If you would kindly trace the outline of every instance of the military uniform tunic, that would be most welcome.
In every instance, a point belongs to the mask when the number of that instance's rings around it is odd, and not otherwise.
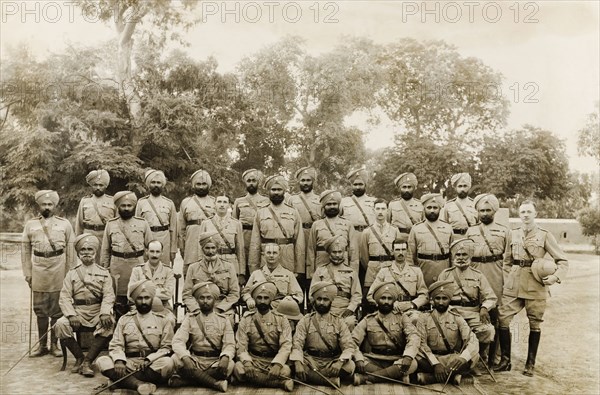
[[[287,296],[292,296],[299,305],[305,299],[301,288],[294,274],[279,264],[271,271],[266,264],[259,270],[255,270],[250,276],[246,285],[242,291],[242,300],[247,303],[248,300],[251,299],[251,287],[257,283],[266,281],[273,282],[277,288],[277,294],[272,302],[272,306],[275,310],[279,304],[280,300]]]
[[[157,197],[150,195],[139,199],[136,208],[136,215],[145,219],[148,223],[152,232],[153,238],[161,242],[163,246],[162,253],[160,259],[162,263],[171,266],[171,254],[177,253],[177,213],[175,205],[173,201],[163,196]],[[155,212],[149,201],[151,201],[156,210]]]
[[[113,278],[119,274],[119,279],[114,281],[117,283],[116,296],[126,296],[131,273],[134,267],[144,262],[144,256],[145,247],[152,239],[152,233],[148,224],[143,218],[135,217],[125,220],[119,217],[108,221],[103,238],[101,254],[101,266],[108,268]]]
[[[393,200],[389,203],[387,221],[393,226],[397,227],[400,233],[400,241],[407,241],[412,226],[420,222],[424,219],[423,206],[419,199],[412,198],[407,201],[401,198]]]
[[[292,194],[289,200],[289,204],[295,208],[299,213],[302,224],[306,249],[305,256],[308,256],[309,252],[309,247],[307,242],[311,228],[314,222],[323,218],[319,196],[312,191],[308,193],[301,192]],[[307,260],[303,273],[307,273],[308,262]],[[309,208],[309,210],[303,202],[303,197]]]
[[[355,312],[362,299],[362,294],[361,285],[358,278],[358,271],[345,264],[334,265],[333,263],[329,263],[321,266],[315,271],[311,285],[311,289],[314,283],[320,281],[326,281],[335,284],[338,290],[337,296],[332,300],[331,311],[333,314],[340,315],[343,311],[347,309]],[[355,322],[355,317],[351,315],[352,328]],[[309,289],[309,294],[312,292]]]
[[[367,300],[372,303],[376,303],[373,297],[374,290],[382,283],[392,282],[403,285],[398,287],[400,294],[397,301],[404,302],[411,302],[415,304],[417,308],[420,308],[429,302],[428,290],[425,284],[421,269],[415,266],[411,266],[405,263],[401,268],[396,262],[390,264],[381,268],[369,289],[367,296]],[[408,295],[404,290],[408,291]]]
[[[105,227],[107,221],[117,216],[117,210],[114,204],[112,195],[103,194],[100,198],[92,194],[81,199],[76,216],[75,227],[75,232],[76,236],[84,233],[96,236],[101,243]],[[96,263],[100,263],[100,253],[96,253]],[[100,245],[99,252],[102,246]]]
[[[329,255],[324,247],[325,242],[332,237],[339,235],[344,237],[348,245],[348,247],[345,255],[346,261],[353,269],[358,271],[359,265],[359,255],[357,242],[359,233],[354,228],[349,221],[343,218],[337,216],[333,218],[325,218],[315,221],[308,233],[306,259],[306,270],[307,278],[311,278],[315,270],[321,266],[329,263]]]
[[[441,210],[439,218],[451,225],[456,238],[459,239],[464,237],[468,228],[478,223],[478,215],[473,203],[473,199],[468,197],[464,199],[455,198],[448,201]],[[460,208],[464,211],[464,216],[460,209]]]
[[[365,287],[369,287],[373,282],[382,265],[388,264],[394,260],[393,256],[389,254],[376,237],[375,232],[379,235],[389,252],[393,252],[392,243],[396,240],[400,238],[400,233],[398,229],[386,222],[381,225],[376,223],[364,230],[361,236],[360,251],[361,261],[368,262],[364,285]]]
[[[22,235],[21,252],[22,267],[24,276],[32,278],[31,288],[35,292],[60,292],[66,273],[74,264],[76,256],[73,243],[75,236],[70,222],[62,217],[53,216],[47,219],[40,217],[27,221]],[[45,224],[50,240],[44,231],[43,224]]]
[[[112,328],[103,328],[100,324],[100,315],[111,315],[115,299],[111,277],[108,270],[94,263],[88,266],[80,263],[68,272],[63,282],[63,286],[60,292],[59,304],[63,315],[57,322],[55,329],[58,338],[68,338],[74,335],[68,319],[71,316],[78,316],[83,326],[96,329],[93,334],[107,337],[112,334]]]
[[[510,249],[511,247],[511,233],[509,229],[503,225],[493,222],[488,225],[481,223],[468,229],[466,236],[474,241],[475,245],[475,250],[472,259],[472,267],[479,270],[484,274],[498,299],[498,304],[500,304],[504,279],[504,274],[503,267],[508,267],[511,263]]]
[[[437,281],[437,277],[442,270],[450,267],[449,257],[450,245],[454,240],[454,235],[452,231],[452,227],[447,223],[440,220],[433,222],[426,220],[414,225],[409,235],[408,246],[407,263],[421,268],[426,286],[430,286],[433,282]],[[427,225],[429,225],[437,237],[441,244],[441,248],[433,234],[431,232]]]
[[[233,218],[237,219],[241,222],[243,230],[244,246],[246,265],[244,273],[248,275],[251,273],[248,264],[252,230],[254,223],[254,219],[259,208],[263,208],[269,206],[270,202],[269,198],[259,193],[252,195],[248,192],[245,196],[237,198],[234,202],[232,212]]]
[[[209,232],[218,232],[212,238],[216,241],[219,251],[219,255],[222,260],[231,263],[236,269],[237,274],[246,274],[246,263],[244,241],[241,222],[228,216],[222,217],[215,215],[215,216],[202,222],[200,229],[200,233]],[[227,241],[227,243],[221,236],[221,232]],[[202,250],[200,250],[200,254],[203,255]]]
[[[165,306],[171,308],[171,302],[174,294],[175,286],[175,279],[173,271],[171,268],[159,262],[156,269],[152,270],[152,265],[147,261],[146,263],[140,264],[133,268],[130,280],[130,283],[134,283],[144,279],[152,281],[156,287],[156,296],[162,301]]]
[[[267,207],[259,209],[255,218],[251,239],[249,263],[250,273],[256,270],[264,264],[263,252],[262,248],[263,244],[274,242],[280,245],[280,258],[283,267],[295,273],[304,273],[305,269],[305,243],[301,220],[297,210],[284,202],[279,205],[272,204]],[[270,209],[272,209],[278,218],[284,230],[281,229],[276,219],[272,214]]]
[[[215,198],[211,196],[200,197],[195,195],[184,198],[181,204],[177,222],[179,228],[178,233],[179,246],[180,250],[183,254],[184,264],[184,268],[183,272],[185,277],[188,268],[191,263],[199,260],[201,256],[201,249],[199,244],[200,226],[202,221],[215,215]]]
[[[239,285],[236,276],[236,270],[231,263],[225,262],[218,257],[214,263],[209,263],[204,259],[190,265],[187,276],[186,274],[182,295],[182,299],[189,312],[195,312],[199,310],[199,306],[196,300],[192,294],[192,289],[195,283],[210,281],[214,283],[219,287],[221,294],[219,300],[215,302],[215,308],[219,308],[222,314],[225,314],[232,319],[233,311],[232,306],[239,300],[240,294]]]
[[[352,239],[349,244],[359,246],[361,234],[367,227],[375,222],[375,218],[374,203],[377,198],[365,194],[360,197],[353,196],[343,197],[340,203],[340,216],[349,221],[356,231]],[[361,257],[360,263],[366,270],[369,261],[363,261]],[[356,204],[354,199],[356,199],[362,209],[362,212]],[[363,211],[365,215],[362,214]]]

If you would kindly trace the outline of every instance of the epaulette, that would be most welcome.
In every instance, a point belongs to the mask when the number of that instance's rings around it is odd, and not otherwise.
[[[421,198],[414,198],[413,196],[412,200],[414,200],[420,203],[422,203],[420,199]]]
[[[494,224],[503,228],[509,229],[508,228],[508,227],[502,224],[495,222]],[[477,226],[479,225],[475,225],[473,226]]]
[[[133,218],[140,220],[146,221],[145,220],[143,217],[135,216],[134,214]]]
[[[80,263],[70,269],[71,270],[75,270],[79,268],[81,265],[82,267],[82,263]]]
[[[420,220],[422,221],[418,222],[414,225],[413,226],[424,223],[426,220]]]
[[[283,204],[290,208],[294,208],[294,206],[293,206],[286,201],[284,201]]]
[[[447,203],[451,202],[456,201],[456,197],[451,199],[450,199],[445,202]]]
[[[483,273],[478,269],[474,268],[475,267],[470,266],[470,269],[475,272],[481,274]]]
[[[162,198],[170,202],[173,202],[171,199],[165,196],[161,195]]]
[[[443,223],[446,224],[451,225],[449,223],[443,220],[438,218],[438,221]]]
[[[440,274],[446,272],[452,271],[453,270],[457,268],[454,265],[453,267],[447,268],[442,270],[442,272],[440,272]]]
[[[473,198],[469,197],[468,198],[467,196],[468,200],[473,201]]]
[[[124,314],[124,316],[132,316],[136,314],[137,312],[137,310],[133,309],[135,310],[131,310]]]
[[[222,318],[227,319],[229,318],[223,314],[217,312],[213,312],[216,313],[214,314]]]
[[[55,218],[56,218],[63,221],[68,221],[66,218],[58,216],[55,216]]]
[[[448,310],[447,310],[449,313],[459,317],[462,317],[461,314],[454,309],[452,308],[448,308]]]
[[[286,316],[281,313],[275,310],[271,310],[271,313],[276,316],[283,317],[284,317]]]
[[[542,231],[547,233],[548,231],[545,229],[538,226],[538,229]]]
[[[95,266],[100,269],[104,271],[109,271],[109,269],[102,266],[96,263],[94,263]]]
[[[111,198],[114,196],[107,194],[104,195]]]
[[[168,309],[167,311],[166,309],[160,312],[151,311],[153,314],[162,318],[166,318],[167,316]]]
[[[372,312],[374,313],[367,314],[366,317],[373,317],[377,315],[377,312]]]
[[[140,263],[134,266],[135,267],[143,267],[144,266],[146,262],[142,262],[144,263]]]
[[[255,309],[253,310],[249,310],[243,313],[243,317],[247,317],[248,316],[253,315],[258,311]]]
[[[137,201],[145,200],[149,198],[149,195],[145,195],[147,196],[144,196],[138,199],[140,200]]]
[[[120,217],[115,217],[113,218],[108,220],[107,222],[118,220]]]

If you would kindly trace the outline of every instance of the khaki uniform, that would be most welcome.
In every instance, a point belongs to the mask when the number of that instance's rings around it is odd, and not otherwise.
[[[209,232],[218,232],[212,237],[217,244],[219,256],[223,261],[231,263],[236,269],[236,274],[246,274],[246,260],[245,255],[244,240],[241,222],[228,216],[221,218],[218,214],[213,217],[203,221],[200,227],[200,233]],[[226,243],[221,236],[221,232],[227,241]],[[203,255],[202,250],[200,250],[200,254]]]
[[[557,270],[554,274],[561,281],[565,279],[568,268],[568,262],[565,255],[561,250],[552,234],[536,225],[533,229],[527,232],[522,228],[518,228],[511,231],[511,263],[507,269],[503,291],[502,302],[499,310],[500,327],[508,328],[512,319],[522,308],[526,307],[531,329],[539,330],[545,310],[549,287],[542,284],[533,277],[530,266],[533,258],[541,258],[547,253],[554,259],[557,265]],[[525,245],[531,256],[523,249]]]
[[[388,254],[386,250],[379,241],[374,232],[377,232],[390,253],[393,249],[391,244],[396,240],[400,238],[400,232],[397,228],[386,222],[382,225],[376,223],[364,230],[361,236],[360,250],[361,262],[368,262],[364,283],[364,287],[369,287],[373,282],[382,265],[389,264],[394,261],[394,257]]]
[[[449,261],[450,253],[450,245],[454,240],[454,235],[452,231],[452,227],[446,222],[439,220],[432,222],[425,220],[415,225],[411,230],[408,241],[408,245],[407,264],[417,266],[421,268],[426,286],[430,285],[436,281],[438,276],[441,271],[451,266]],[[429,229],[427,225],[434,231],[441,244],[442,250],[436,239]]]
[[[302,317],[296,327],[295,333],[293,337],[293,345],[289,360],[293,362],[300,361],[308,365],[310,371],[310,366],[321,371],[328,368],[339,359],[347,360],[341,368],[350,375],[354,370],[354,363],[352,357],[355,351],[355,347],[350,331],[342,318],[336,315],[329,313],[322,315],[316,312],[313,312]],[[321,336],[314,325],[318,325],[323,338]],[[332,347],[331,351],[327,345],[328,344]],[[327,344],[324,342],[323,337],[328,342]]]
[[[407,201],[401,198],[393,200],[389,203],[387,221],[393,226],[397,227],[401,235],[400,240],[406,242],[412,226],[420,222],[424,219],[423,206],[420,200],[413,198]]]
[[[392,365],[401,364],[403,356],[408,356],[414,359],[418,353],[421,341],[417,328],[412,324],[408,316],[392,312],[386,315],[379,312],[375,312],[364,317],[352,332],[352,337],[356,348],[354,356],[355,361],[365,361],[369,364],[374,364],[377,368],[368,370],[375,370],[384,369]],[[413,373],[417,367],[416,360],[407,373]],[[389,334],[384,331],[381,325],[385,326]]]
[[[468,229],[466,236],[474,241],[475,245],[475,250],[472,259],[472,267],[479,270],[484,274],[498,299],[498,304],[500,304],[502,295],[502,290],[504,282],[504,274],[503,267],[508,268],[511,263],[511,257],[510,253],[511,243],[511,233],[509,229],[502,225],[493,222],[488,225],[481,223]]]
[[[358,240],[357,235],[359,234],[354,228],[349,221],[343,218],[337,216],[333,218],[325,218],[315,221],[308,233],[306,259],[306,270],[307,278],[311,278],[315,270],[329,262],[329,256],[324,247],[325,242],[332,237],[339,235],[343,236],[349,244],[346,254],[346,261],[354,270],[358,270],[359,266],[359,255],[357,242]]]
[[[290,324],[286,317],[275,311],[271,310],[264,315],[255,311],[246,313],[240,321],[236,335],[237,345],[237,358],[238,362],[234,365],[237,377],[245,375],[243,363],[247,361],[251,362],[253,366],[268,370],[271,364],[276,363],[282,365],[281,375],[290,377],[291,369],[286,364],[292,348],[292,332]],[[256,326],[259,325],[263,333],[262,337]]]
[[[381,283],[393,282],[402,286],[399,286],[400,294],[398,298],[398,302],[413,302],[419,309],[429,303],[428,289],[425,284],[421,269],[415,266],[410,266],[405,263],[401,269],[395,261],[387,266],[381,268],[369,289],[366,300],[372,303],[377,303],[373,298],[374,291]],[[409,292],[404,292],[404,289]]]
[[[375,218],[374,203],[377,198],[365,194],[360,197],[353,196],[343,197],[340,203],[340,217],[341,217],[349,221],[356,231],[353,236],[353,240],[350,240],[350,245],[360,246],[360,237],[362,233],[367,227],[375,222]],[[360,263],[366,271],[369,261],[363,261],[361,258]],[[355,203],[354,199],[358,200],[362,212]],[[364,220],[366,215],[368,221]],[[364,212],[365,216],[361,213]],[[361,256],[359,252],[359,258]]]
[[[478,223],[478,215],[473,203],[473,199],[468,197],[464,199],[455,198],[447,201],[443,208],[441,209],[439,218],[451,225],[456,238],[457,239],[464,238],[468,228]],[[460,209],[460,208],[464,211],[464,216]]]
[[[172,309],[171,302],[174,294],[175,286],[175,279],[173,271],[171,268],[159,262],[156,269],[153,272],[151,264],[147,261],[146,263],[140,264],[133,268],[129,283],[134,283],[145,279],[153,282],[156,287],[156,292],[155,297],[158,297],[166,308]]]
[[[112,328],[108,329],[104,328],[100,325],[100,315],[111,315],[115,299],[112,283],[112,279],[107,269],[95,264],[87,266],[80,263],[68,272],[63,282],[63,287],[60,292],[59,304],[63,315],[57,322],[55,329],[58,338],[63,339],[73,337],[73,331],[67,317],[78,316],[83,327],[95,328],[94,336],[100,335],[106,337],[110,336],[113,332]]]
[[[173,337],[173,329],[164,315],[152,311],[146,314],[141,314],[136,311],[130,311],[121,317],[117,323],[112,339],[109,344],[109,355],[100,357],[95,361],[101,372],[113,369],[115,361],[125,361],[129,372],[136,369],[145,359],[152,362],[150,368],[161,375],[162,379],[165,380],[170,377],[174,369],[173,361],[168,357],[171,353],[171,344]],[[155,351],[151,349],[142,336],[136,324],[136,316],[143,333]]]
[[[190,265],[187,276],[186,274],[182,295],[182,299],[189,312],[195,312],[199,310],[199,306],[192,293],[192,288],[196,283],[209,281],[214,283],[219,287],[221,294],[219,300],[215,302],[215,308],[221,309],[221,313],[233,320],[233,305],[239,300],[240,294],[239,286],[236,275],[236,268],[230,263],[222,261],[218,256],[214,263],[208,263],[203,259]]]
[[[107,221],[117,216],[117,210],[113,202],[113,196],[105,194],[99,198],[92,194],[81,199],[76,216],[75,227],[75,235],[77,236],[84,233],[88,234],[92,234],[97,237],[102,243],[105,226]],[[100,254],[96,253],[96,263],[100,264]],[[103,244],[100,244],[99,252]]]
[[[287,296],[292,296],[298,304],[302,303],[304,299],[304,295],[300,286],[294,274],[290,271],[284,268],[280,264],[271,271],[266,264],[259,270],[255,270],[251,275],[246,285],[241,292],[242,300],[247,303],[247,302],[251,297],[251,289],[253,285],[266,281],[273,282],[277,288],[277,294],[271,304],[274,310],[278,307],[280,300]]]
[[[419,369],[428,372],[433,372],[433,365],[441,363],[448,368],[459,356],[466,360],[471,368],[476,364],[479,359],[479,342],[467,323],[458,312],[448,309],[445,313],[440,313],[435,310],[423,314],[421,319],[417,326],[422,340],[420,349],[417,358]],[[444,341],[434,322],[432,316],[436,317],[440,326],[451,349],[447,349]]]
[[[304,273],[305,269],[305,246],[304,233],[302,229],[302,223],[298,211],[287,203],[283,203],[278,206],[271,204],[267,207],[259,209],[255,218],[251,239],[249,263],[250,273],[256,270],[264,264],[262,245],[266,243],[274,242],[280,245],[280,254],[283,267],[295,273]],[[282,231],[277,221],[273,216],[270,209],[274,211],[278,218],[285,232]]]
[[[143,218],[147,221],[152,232],[153,238],[161,242],[163,246],[162,254],[160,258],[161,262],[172,267],[171,258],[171,254],[177,253],[177,213],[175,205],[173,201],[163,196],[156,197],[149,195],[139,199],[136,208],[136,216]],[[156,210],[156,213],[150,204],[150,200]]]
[[[306,245],[305,258],[309,253],[308,244],[307,242],[313,223],[323,218],[319,196],[312,191],[308,193],[301,192],[292,194],[289,200],[289,204],[297,210],[301,218],[305,244]],[[308,262],[307,260],[303,273],[307,273]],[[302,198],[305,200],[309,208],[305,205]]]
[[[145,246],[152,240],[152,233],[148,224],[143,218],[133,216],[128,221],[118,217],[107,222],[103,238],[101,254],[101,266],[108,268],[113,278],[118,274],[120,279],[114,281],[117,283],[116,296],[127,296],[127,289],[133,268],[144,261],[143,255],[145,250]]]
[[[191,263],[199,260],[202,254],[199,243],[200,227],[202,221],[215,215],[215,198],[211,196],[200,197],[195,195],[184,198],[181,204],[177,222],[179,246],[180,250],[183,254],[184,266],[183,272],[185,277],[188,268]]]
[[[337,295],[332,301],[331,312],[336,315],[340,315],[347,309],[355,312],[362,300],[362,294],[361,285],[358,278],[358,271],[345,264],[336,265],[329,263],[325,265],[318,267],[313,276],[313,280],[309,292],[309,296],[312,291],[312,286],[315,282],[322,281],[326,281],[335,284],[338,290]],[[354,328],[356,321],[355,315],[344,318],[349,328]]]
[[[486,278],[479,270],[469,267],[463,271],[455,267],[442,271],[438,277],[438,281],[447,280],[453,281],[456,286],[456,293],[452,298],[450,303],[453,309],[459,313],[466,321],[481,343],[488,343],[493,340],[495,331],[492,324],[482,324],[480,317],[480,310],[483,306],[489,311],[496,307],[497,298],[494,292]],[[458,280],[462,286],[462,290],[458,285]]]
[[[237,198],[234,202],[232,212],[233,218],[237,219],[241,222],[243,230],[245,256],[246,260],[246,265],[244,273],[248,275],[251,273],[248,264],[252,230],[254,223],[254,219],[259,208],[268,207],[271,203],[268,197],[267,197],[258,193],[252,195],[248,193],[245,196]]]
[[[195,360],[198,368],[205,371],[212,367],[217,367],[220,356],[225,356],[229,357],[228,377],[233,372],[236,345],[234,334],[230,321],[226,316],[217,313],[213,311],[206,315],[198,311],[197,313],[187,313],[183,320],[173,339],[173,348],[174,354],[172,358],[177,369],[183,367],[182,358],[188,356]],[[203,323],[204,331],[199,326],[198,319]]]
[[[41,216],[26,222],[22,236],[21,251],[22,270],[25,277],[32,277],[31,289],[35,292],[48,293],[61,291],[64,279],[67,272],[74,264],[76,256],[73,243],[75,238],[73,230],[69,221],[61,217],[55,216],[45,219]],[[51,243],[47,237],[42,224],[45,224]]]

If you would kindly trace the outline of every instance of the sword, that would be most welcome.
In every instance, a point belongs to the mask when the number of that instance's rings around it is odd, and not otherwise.
[[[92,393],[94,394],[91,395],[96,395],[119,383],[126,379],[127,378],[142,370],[146,367],[143,363],[142,365],[138,367],[138,368],[119,379],[107,385],[103,386],[97,391]]]
[[[397,383],[408,386],[411,386],[428,390],[440,393],[444,393],[446,392],[442,391],[428,387],[416,384],[408,383],[398,380],[390,378],[380,375],[373,373],[369,373],[368,371],[366,374],[371,376],[376,377],[387,380],[391,382]]]
[[[455,371],[453,370],[455,369],[451,368],[447,378],[445,382],[443,387],[442,388],[442,392],[444,392],[444,390],[448,383],[451,377],[453,372]]]
[[[56,323],[50,327],[46,333],[39,338],[37,342],[35,342],[33,346],[30,347],[26,353],[21,356],[17,362],[4,374],[4,376],[8,374],[12,369],[18,365],[23,358],[29,354],[30,354],[32,348],[39,344],[39,343],[47,337],[48,333],[53,330],[56,325]]]
[[[328,383],[340,393],[340,394],[345,395],[344,392],[341,391],[341,389],[325,376],[317,369],[311,364],[313,363],[309,361],[311,360],[306,359],[308,366],[324,380]]]

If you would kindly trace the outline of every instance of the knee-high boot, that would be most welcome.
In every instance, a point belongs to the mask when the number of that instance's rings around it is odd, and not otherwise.
[[[50,335],[51,341],[50,352],[53,356],[57,357],[61,357],[63,356],[62,352],[60,348],[57,344],[58,343],[58,339],[54,330],[51,330]],[[50,321],[51,326],[54,326],[58,320],[58,318],[52,318]]]
[[[534,375],[534,368],[539,344],[541,335],[541,331],[530,331],[528,342],[528,352],[525,367],[523,374],[530,377]]]
[[[118,388],[129,389],[137,391],[141,395],[150,395],[156,391],[156,385],[142,381],[132,375],[121,381],[116,385]],[[101,373],[107,377],[114,382],[115,382],[121,379],[116,375],[115,369],[110,369]]]
[[[70,338],[61,339],[61,343],[71,352],[76,359],[75,363],[72,369],[71,368],[71,373],[78,373],[84,358],[84,354],[76,340],[72,337],[68,337]]]
[[[46,334],[48,330],[49,320],[45,317],[37,317],[38,339],[41,339],[36,349],[31,353],[30,357],[39,357],[48,354],[48,349],[47,344],[48,340]]]
[[[493,370],[497,372],[504,371],[511,371],[511,334],[509,328],[499,328],[499,339],[501,351],[501,360],[499,364],[495,366]]]

